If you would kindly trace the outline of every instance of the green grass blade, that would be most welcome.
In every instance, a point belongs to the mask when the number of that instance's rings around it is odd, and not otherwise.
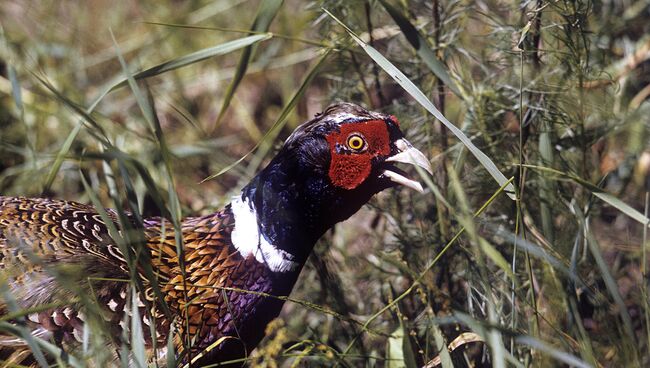
[[[131,308],[132,313],[131,324],[131,349],[133,353],[134,361],[138,367],[145,368],[146,366],[146,359],[145,344],[138,304],[139,301],[135,287],[132,287],[131,294],[132,299]]]
[[[11,91],[14,102],[16,106],[21,112],[21,116],[24,115],[24,109],[20,82],[18,79],[16,71],[14,67],[8,64],[7,68],[7,72],[9,79],[11,83]]]
[[[262,41],[272,38],[272,34],[261,34],[241,38],[208,48],[191,53],[186,55],[157,65],[132,75],[134,79],[143,79],[183,67],[206,59],[215,56],[226,54]],[[102,99],[110,92],[115,89],[123,86],[128,83],[128,78],[120,78],[103,91],[93,102],[89,108],[84,110],[61,94],[42,78],[37,76],[35,77],[56,95],[60,99],[84,118],[85,121],[93,125],[103,135],[100,139],[105,146],[110,145],[102,129],[95,123],[90,114]],[[71,146],[79,132],[83,121],[72,130],[57,155],[44,185],[44,192],[50,188]]]
[[[539,340],[531,336],[519,336],[514,339],[519,344],[526,345],[549,355],[555,359],[569,366],[580,368],[592,368],[592,366],[577,357],[573,355],[558,349],[545,342]]]
[[[92,109],[96,106],[85,110],[65,96],[47,81],[34,73],[35,78],[49,90],[57,99],[70,108],[76,113],[81,116],[81,119],[68,135],[64,143],[56,156],[43,187],[43,192],[49,191],[54,180],[74,141],[78,135],[85,122],[88,123],[90,128],[89,132],[106,147],[111,147],[112,145],[108,139],[103,129],[95,120],[91,115]]]
[[[326,13],[342,26],[344,27],[349,34],[378,65],[387,73],[407,92],[419,103],[447,127],[468,149],[487,170],[500,186],[505,184],[509,181],[505,176],[496,166],[492,160],[473,144],[473,143],[466,135],[446,118],[413,82],[408,79],[403,73],[374,48],[367,44],[348,27],[328,11],[323,9]],[[508,184],[505,191],[512,200],[516,200],[514,187],[512,184]]]
[[[540,209],[542,221],[542,227],[545,237],[553,244],[555,237],[555,233],[553,225],[553,209],[551,205],[554,197],[554,183],[544,176],[540,176],[540,197],[542,200],[540,204]],[[552,145],[552,139],[550,123],[546,122],[545,121],[539,134],[539,152],[542,164],[552,166],[554,159],[554,151]]]
[[[416,366],[414,357],[413,357],[408,334],[406,334],[402,325],[400,325],[393,333],[391,337],[388,339],[387,354],[387,368],[415,368]]]
[[[593,194],[597,197],[623,213],[643,225],[648,226],[648,222],[650,219],[640,212],[624,202],[618,198],[608,193],[604,192],[594,192]]]
[[[463,97],[455,83],[447,71],[447,67],[438,59],[434,51],[433,51],[424,37],[401,11],[385,0],[380,0],[380,2],[399,27],[406,38],[416,51],[417,54],[431,71],[457,96],[461,98]]]
[[[267,131],[262,139],[250,150],[243,156],[233,163],[224,168],[217,173],[210,176],[202,180],[202,182],[213,179],[225,173],[240,163],[253,152],[264,142],[274,137],[279,132],[286,122],[286,118],[296,105],[302,95],[303,95],[313,79],[317,75],[328,56],[331,50],[328,48],[318,61],[307,74],[300,87],[295,93],[278,118],[271,128]]]
[[[547,263],[557,270],[569,277],[574,282],[582,287],[586,287],[586,283],[570,270],[566,263],[560,259],[550,254],[543,248],[511,232],[499,227],[489,225],[485,228],[495,236],[502,238],[505,241],[527,252],[532,256],[541,260]]]
[[[47,192],[51,187],[60,169],[60,168],[77,136],[81,130],[83,126],[83,122],[79,121],[68,135],[56,156],[51,168],[46,179],[43,189],[43,192]]]
[[[486,239],[480,237],[478,238],[480,247],[483,253],[495,263],[511,280],[515,280],[515,276],[508,262],[501,253],[496,250]]]
[[[137,73],[133,74],[133,78],[137,80],[154,76],[198,62],[202,61],[211,57],[226,54],[262,41],[272,38],[272,34],[258,34],[234,40],[215,46],[194,52],[186,55],[157,65]],[[48,191],[57,175],[59,170],[73,143],[80,131],[84,121],[82,120],[69,134],[66,140],[56,156],[45,182],[43,192]],[[119,78],[112,83],[98,96],[94,100],[88,109],[84,110],[78,107],[76,104],[70,103],[69,106],[79,113],[90,123],[94,122],[90,116],[90,114],[104,97],[113,90],[126,85],[128,82],[128,78]],[[63,98],[63,96],[40,77],[35,76],[58,97]],[[108,139],[98,137],[106,147],[111,145]]]
[[[175,332],[174,329],[175,324],[170,324],[170,330],[168,336],[167,342],[166,359],[166,364],[167,368],[175,368],[176,366],[175,350],[174,339]]]
[[[28,335],[34,342],[41,351],[45,351],[50,355],[48,356],[56,357],[56,362],[58,366],[65,367],[67,364],[74,368],[82,368],[87,366],[73,356],[68,354],[64,354],[62,350],[55,345],[42,339],[32,336],[25,328],[2,321],[0,324],[0,331],[10,334],[19,336],[24,333]],[[51,365],[46,363],[44,364],[38,361],[42,367],[50,367]],[[19,368],[23,366],[15,366]]]
[[[154,76],[199,62],[215,56],[222,55],[229,53],[248,46],[272,38],[272,34],[262,34],[245,37],[224,43],[219,45],[204,49],[167,61],[133,74],[133,78],[137,80]],[[118,78],[95,99],[93,105],[95,105],[113,90],[126,85],[129,81],[125,78]]]
[[[133,75],[131,74],[125,61],[112,31],[111,29],[110,32],[117,56],[127,81],[136,99],[136,101],[147,123],[149,124],[149,128],[152,134],[154,133],[154,129],[153,125],[154,117],[153,111],[148,99],[144,95],[140,89]]]
[[[585,234],[588,247],[596,263],[605,284],[605,286],[617,307],[620,316],[623,323],[623,329],[627,335],[629,348],[632,348],[636,356],[638,356],[638,352],[635,346],[636,337],[628,309],[619,290],[619,287],[606,262],[603,256],[600,246],[590,230],[589,221],[582,213],[577,206],[573,206],[573,210],[577,214],[579,222]]]
[[[78,104],[74,102],[62,93],[46,80],[38,75],[34,74],[33,75],[36,79],[54,95],[54,97],[72,110],[82,118],[82,122],[87,123],[90,128],[89,131],[92,135],[106,147],[110,147],[111,145],[108,139],[105,131],[94,118],[89,111],[86,110]]]
[[[645,327],[647,339],[646,343],[650,349],[650,299],[648,299],[648,283],[645,281],[641,287],[641,295],[643,298],[643,314],[645,317]],[[650,220],[643,228],[643,233],[641,243],[641,276],[645,280],[647,280],[648,270],[647,271],[648,263],[648,228],[650,225]],[[647,187],[645,194],[645,204],[643,212],[645,217],[648,217],[648,211],[650,207],[650,192]]]
[[[223,117],[227,109],[236,90],[244,76],[253,57],[256,45],[252,44],[244,48],[235,71],[235,74],[224,95],[220,111],[213,128],[216,128]],[[262,32],[267,32],[273,19],[275,18],[283,3],[283,0],[263,0],[260,4],[254,21],[250,30],[257,33]]]
[[[132,355],[129,350],[128,344],[129,338],[127,329],[123,329],[121,332],[122,336],[122,342],[119,350],[120,366],[124,368],[131,368]],[[128,313],[124,313],[122,317],[122,326],[129,326],[129,317],[130,317]]]
[[[127,246],[124,242],[125,240],[115,223],[109,215],[99,199],[99,198],[81,171],[80,176],[81,182],[88,195],[91,202],[100,216],[109,233],[109,235],[119,248],[129,267],[131,269],[133,265],[130,259],[131,258]]]
[[[120,226],[119,231],[116,224],[109,216],[107,212],[103,207],[96,194],[88,183],[83,174],[81,174],[81,181],[93,205],[107,227],[111,239],[115,242],[126,261],[129,271],[131,284],[136,286],[140,290],[144,290],[143,281],[140,275],[144,275],[153,289],[157,304],[168,318],[171,318],[171,313],[167,304],[163,298],[145,244],[144,235],[141,222],[134,227],[131,223],[130,219],[125,211],[118,207],[115,210],[118,216],[118,221]],[[116,204],[120,202],[114,193],[111,197]],[[135,207],[131,212],[137,212],[137,205]],[[120,166],[124,166],[125,162],[119,162]],[[137,215],[133,219],[137,220],[141,216]],[[128,173],[125,177],[129,182]],[[121,168],[123,175],[125,170]]]
[[[552,168],[534,165],[523,165],[524,167],[546,172],[555,174],[559,176],[569,178],[592,192],[594,196],[602,200],[643,225],[648,226],[650,219],[640,212],[616,197],[606,192],[601,188],[573,174],[560,171]]]
[[[38,364],[46,368],[48,365],[44,355],[40,347],[36,342],[35,338],[27,328],[16,326],[14,326],[16,330],[14,334],[25,340]],[[0,280],[0,295],[1,295],[5,305],[10,312],[15,313],[21,311],[17,301],[12,294],[9,287],[8,281],[3,274]],[[24,317],[16,319],[24,321]],[[4,325],[6,322],[2,322]]]
[[[160,211],[162,217],[168,218],[172,217],[163,200],[163,195],[156,184],[156,183],[144,165],[131,156],[115,148],[112,148],[100,153],[94,152],[85,153],[83,158],[90,159],[99,159],[108,162],[112,160],[117,160],[122,165],[126,164],[130,169],[135,170],[142,180],[147,190],[147,193]]]

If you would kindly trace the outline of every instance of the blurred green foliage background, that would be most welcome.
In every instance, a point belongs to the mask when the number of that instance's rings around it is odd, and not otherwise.
[[[0,195],[47,196],[89,203],[91,199],[80,178],[83,173],[105,207],[125,206],[125,179],[133,181],[142,215],[160,215],[160,197],[171,209],[177,197],[181,216],[210,213],[222,207],[265,164],[292,130],[334,101],[349,101],[396,115],[410,141],[430,157],[436,171],[424,195],[401,189],[383,192],[353,218],[337,227],[319,242],[288,304],[249,364],[256,366],[434,367],[439,366],[647,366],[650,362],[650,334],[647,265],[647,213],[650,184],[650,60],[650,4],[646,1],[456,1],[302,1],[206,0],[143,1],[4,0],[0,5]],[[393,63],[516,184],[516,202],[498,191],[500,187],[460,142],[373,61],[325,8]],[[268,32],[249,48],[219,49],[221,44]],[[120,152],[143,168],[121,171],[108,153]],[[153,195],[142,172],[151,177],[161,197]],[[123,81],[136,75],[140,94]],[[94,364],[91,353],[81,360]]]

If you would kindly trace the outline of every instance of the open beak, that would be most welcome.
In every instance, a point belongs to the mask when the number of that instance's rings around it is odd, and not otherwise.
[[[385,162],[396,162],[410,164],[418,166],[425,170],[430,174],[432,174],[432,169],[429,161],[423,153],[413,147],[406,139],[402,138],[395,142],[395,145],[398,150],[398,153],[386,159]],[[419,192],[423,192],[423,188],[420,183],[405,176],[401,170],[396,170],[392,168],[384,169],[383,175],[387,177],[392,181],[415,190]]]

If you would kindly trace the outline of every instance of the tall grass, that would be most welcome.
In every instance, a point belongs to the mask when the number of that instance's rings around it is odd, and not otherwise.
[[[184,216],[209,213],[219,208],[266,163],[282,140],[298,125],[336,99],[350,101],[397,115],[409,140],[429,156],[436,167],[434,177],[423,176],[425,194],[398,189],[381,193],[348,222],[338,225],[319,242],[280,318],[268,327],[268,336],[249,360],[252,366],[432,367],[437,366],[645,366],[650,364],[650,309],[647,296],[647,199],[650,188],[647,60],[650,48],[646,2],[541,1],[503,2],[294,1],[178,2],[39,2],[34,4],[11,0],[0,4],[0,195],[51,196],[128,211],[138,218],[163,215],[177,227]],[[102,332],[102,321],[88,324],[82,349],[62,358],[53,344],[32,338],[20,327],[6,323],[31,312],[16,307],[0,320],[0,331],[24,337],[40,362],[42,356],[59,356],[58,365],[109,365],[109,355],[97,355],[111,339]],[[115,231],[114,238],[134,267],[143,264],[138,225],[122,236]],[[121,365],[143,364],[142,327],[132,322]],[[9,273],[0,277],[0,293],[7,306],[17,306],[5,287]],[[156,285],[155,270],[148,268],[147,278]],[[92,310],[93,298],[80,298]],[[129,281],[137,291],[140,279]]]

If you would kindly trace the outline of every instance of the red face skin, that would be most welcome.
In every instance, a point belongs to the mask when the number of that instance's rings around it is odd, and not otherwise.
[[[387,124],[384,120],[370,120],[361,122],[352,122],[341,125],[339,132],[333,132],[326,137],[330,147],[331,157],[329,176],[333,184],[338,187],[349,190],[357,187],[371,174],[372,159],[379,156],[388,156],[390,152],[390,142]],[[359,143],[358,139],[349,140],[351,136],[360,137],[363,141],[363,147],[355,149],[355,143]]]

